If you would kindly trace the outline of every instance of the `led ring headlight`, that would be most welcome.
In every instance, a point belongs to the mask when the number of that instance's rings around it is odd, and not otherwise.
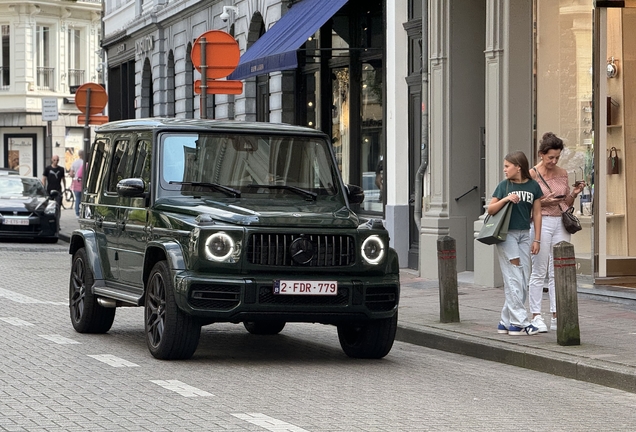
[[[375,265],[380,263],[384,255],[384,244],[380,237],[376,235],[372,235],[365,239],[361,246],[361,250],[362,256],[367,263]]]
[[[217,232],[209,237],[206,241],[205,245],[206,247],[206,255],[208,259],[219,262],[225,261],[235,252],[235,242],[229,235],[223,232]]]

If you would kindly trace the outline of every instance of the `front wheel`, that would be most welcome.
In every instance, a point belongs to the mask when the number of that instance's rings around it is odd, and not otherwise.
[[[84,248],[80,248],[73,254],[71,273],[69,287],[69,300],[70,316],[72,324],[76,331],[80,333],[106,333],[113,324],[116,308],[106,308],[98,304],[96,296],[92,292],[92,288],[94,283],[94,279],[91,271],[88,265],[88,260],[86,252]]]
[[[363,323],[338,325],[337,328],[339,340],[343,350],[349,357],[356,358],[378,359],[387,355],[391,350],[395,337],[397,326],[398,315],[397,312],[392,318],[372,320]]]
[[[276,335],[282,331],[286,324],[284,321],[251,321],[249,322],[244,322],[244,326],[249,333],[256,335]]]
[[[159,261],[153,268],[150,274],[146,288],[145,306],[144,308],[146,341],[150,352],[155,358],[164,360],[185,359],[191,358],[197,348],[201,331],[201,325],[192,317],[182,312],[178,307],[175,300],[174,285],[166,261]]]

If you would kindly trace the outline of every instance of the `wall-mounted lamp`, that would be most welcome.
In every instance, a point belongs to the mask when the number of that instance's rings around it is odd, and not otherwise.
[[[613,78],[617,76],[618,71],[617,66],[615,63],[615,59],[616,58],[612,57],[608,59],[607,70],[607,78]]]
[[[238,7],[236,6],[223,6],[223,10],[220,16],[220,17],[223,22],[227,22],[229,19],[229,11],[231,11],[236,15],[238,15],[239,11]]]

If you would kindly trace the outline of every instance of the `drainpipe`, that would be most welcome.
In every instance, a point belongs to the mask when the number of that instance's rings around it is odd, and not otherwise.
[[[428,166],[428,145],[429,141],[428,112],[428,56],[428,0],[423,0],[422,23],[422,115],[421,119],[422,123],[421,151],[420,156],[421,163],[416,173],[414,186],[415,190],[414,197],[414,220],[419,232],[421,228],[422,207],[423,193],[423,178]]]

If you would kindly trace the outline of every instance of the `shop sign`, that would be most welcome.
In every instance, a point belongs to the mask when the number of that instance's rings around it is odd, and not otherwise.
[[[151,52],[154,48],[154,39],[152,35],[148,35],[136,41],[135,48],[135,52],[138,57],[142,56],[149,52]]]

